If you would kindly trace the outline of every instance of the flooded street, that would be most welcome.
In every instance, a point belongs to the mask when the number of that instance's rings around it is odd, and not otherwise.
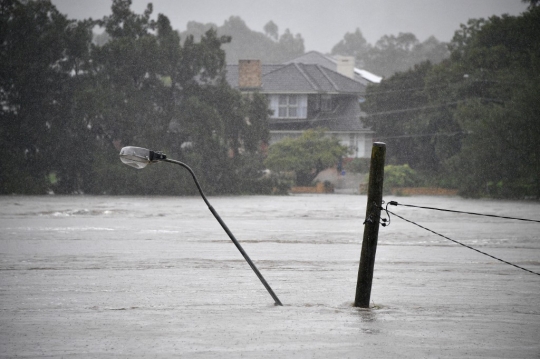
[[[391,358],[540,358],[540,277],[467,249],[392,216],[391,226],[380,229],[370,309],[353,308],[367,196],[331,194],[321,195],[218,197],[208,198],[285,306],[274,306],[273,300],[199,197],[0,197],[0,357],[101,358],[175,357],[196,358],[351,358],[368,357]],[[540,224],[495,218],[462,215],[398,206],[389,210],[458,241],[536,272],[540,272]],[[419,196],[384,198],[402,203],[540,220],[540,203]]]

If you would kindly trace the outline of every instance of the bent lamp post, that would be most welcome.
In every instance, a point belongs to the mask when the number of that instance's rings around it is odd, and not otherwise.
[[[255,265],[218,214],[209,202],[204,194],[200,185],[193,171],[189,166],[182,162],[167,158],[162,152],[152,151],[144,148],[129,146],[121,149],[119,156],[122,162],[137,169],[141,169],[147,166],[148,164],[162,161],[176,164],[181,166],[188,170],[194,181],[202,198],[211,212],[232,241],[260,280],[274,300],[276,305],[281,306],[283,305],[264,278]]]

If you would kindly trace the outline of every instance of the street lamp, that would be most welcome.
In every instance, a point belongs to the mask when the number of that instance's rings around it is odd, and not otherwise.
[[[209,202],[204,194],[200,185],[193,171],[189,166],[182,162],[167,158],[166,155],[161,152],[154,151],[138,147],[129,146],[121,149],[119,156],[122,162],[132,167],[139,169],[145,168],[148,164],[162,161],[176,164],[181,166],[188,170],[194,181],[202,198],[211,212],[240,252],[267,290],[274,300],[276,305],[282,306],[281,302],[247,254],[218,214]]]

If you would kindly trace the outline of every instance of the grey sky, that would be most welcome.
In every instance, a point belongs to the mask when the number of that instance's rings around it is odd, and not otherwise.
[[[263,32],[264,25],[271,20],[278,25],[280,34],[288,28],[294,34],[300,33],[305,41],[306,51],[315,50],[328,53],[334,45],[341,40],[346,32],[354,32],[356,28],[360,29],[366,39],[373,44],[383,35],[396,35],[400,32],[412,32],[422,41],[432,35],[443,41],[449,41],[461,23],[466,23],[468,19],[506,14],[517,15],[526,10],[527,5],[518,0],[350,0],[275,0],[263,1],[255,0],[133,0],[132,9],[141,14],[149,1],[154,4],[154,14],[163,13],[171,20],[173,28],[183,31],[190,20],[205,23],[211,22],[220,25],[231,16],[240,16],[247,24],[250,29]],[[59,10],[70,18],[81,19],[91,17],[95,19],[110,13],[111,0],[52,0]]]

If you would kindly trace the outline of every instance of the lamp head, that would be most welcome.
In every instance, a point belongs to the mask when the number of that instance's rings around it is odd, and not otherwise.
[[[147,166],[148,164],[158,162],[166,159],[166,155],[160,152],[154,151],[139,147],[128,146],[122,148],[119,155],[122,162],[127,165],[131,166],[138,169],[141,169]]]

